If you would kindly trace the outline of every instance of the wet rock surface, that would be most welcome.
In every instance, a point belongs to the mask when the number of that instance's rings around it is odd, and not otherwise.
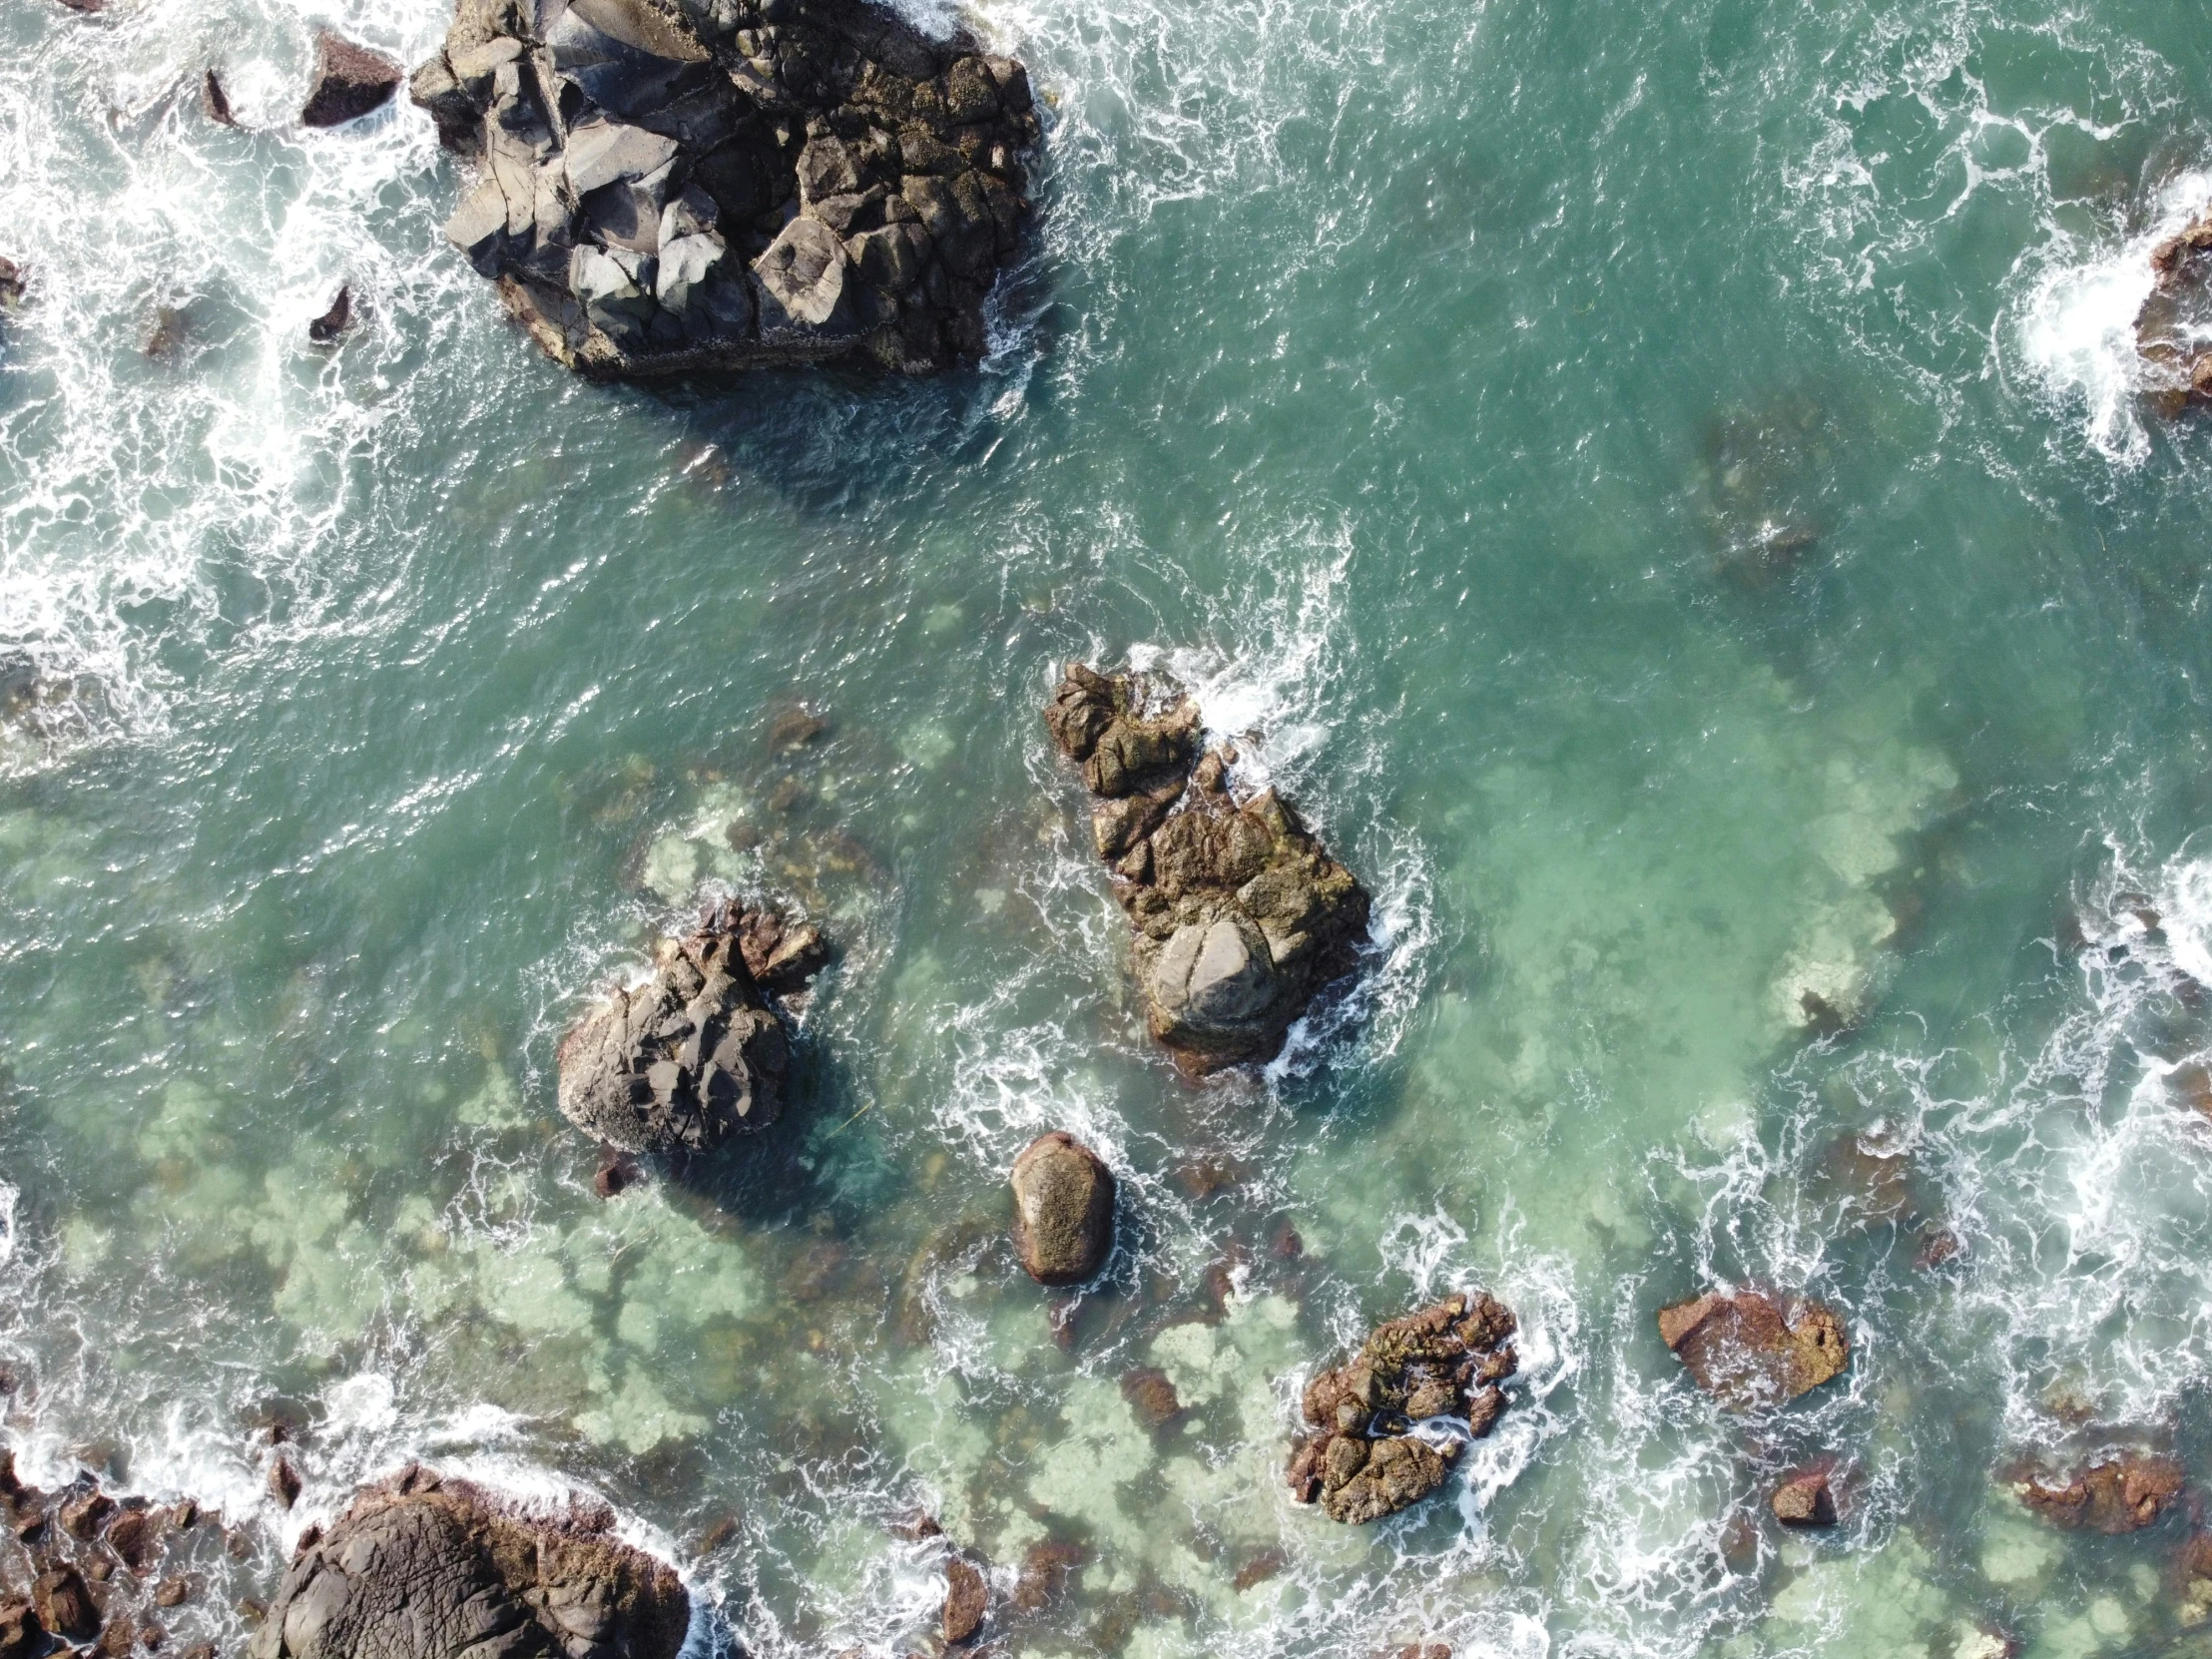
[[[327,1532],[304,1543],[284,1575],[278,1594],[248,1649],[250,1659],[444,1659],[450,1655],[561,1655],[568,1659],[674,1659],[689,1623],[690,1599],[672,1567],[615,1538],[612,1510],[574,1497],[557,1513],[526,1512],[479,1487],[412,1466],[390,1480],[365,1488]]]
[[[400,64],[325,30],[316,34],[315,63],[309,97],[301,113],[301,122],[308,127],[334,127],[372,112],[391,100],[404,76]],[[229,116],[228,100],[221,105],[225,117]]]
[[[1771,1496],[1770,1507],[1778,1521],[1787,1526],[1806,1528],[1823,1528],[1837,1525],[1838,1515],[1828,1473],[1824,1470],[1814,1469],[1792,1474],[1780,1483]]]
[[[1228,785],[1233,755],[1219,751],[1201,756],[1198,711],[1169,688],[1151,688],[1133,676],[1108,677],[1071,662],[1044,716],[1057,748],[1081,767],[1085,786],[1096,799],[1092,814],[1093,842],[1114,873],[1114,891],[1135,928],[1135,967],[1151,1033],[1194,1075],[1274,1057],[1318,990],[1353,969],[1369,922],[1370,896],[1349,870],[1330,856],[1271,789],[1239,802]]]
[[[2212,344],[2207,341],[2207,324],[2212,322],[2212,207],[2179,233],[2160,242],[2149,256],[2156,282],[2138,312],[2134,324],[2138,350],[2146,367],[2146,390],[2153,408],[2170,419],[2212,403]]]
[[[1303,1417],[1317,1432],[1294,1451],[1287,1478],[1297,1501],[1320,1504],[1333,1519],[1352,1524],[1370,1522],[1408,1506],[1441,1485],[1460,1448],[1455,1436],[1438,1445],[1409,1432],[1414,1422],[1453,1417],[1466,1436],[1480,1438],[1492,1429],[1507,1404],[1500,1382],[1514,1375],[1518,1363],[1510,1340],[1517,1326],[1512,1312],[1486,1293],[1454,1294],[1433,1306],[1377,1327],[1353,1361],[1315,1377],[1303,1393]]]
[[[979,357],[985,341],[981,306],[1029,215],[1026,157],[1041,137],[1025,70],[963,38],[933,41],[889,8],[848,0],[461,0],[442,51],[414,72],[411,97],[432,114],[448,147],[482,157],[483,167],[446,232],[551,356],[586,375],[623,376],[836,359],[916,373]]]
[[[696,932],[658,947],[655,973],[642,985],[614,993],[571,1028],[559,1047],[559,1106],[572,1123],[619,1152],[670,1154],[711,1150],[734,1134],[761,1129],[779,1118],[790,1065],[790,1040],[783,1017],[768,999],[801,990],[827,961],[828,948],[818,928],[767,908],[730,901],[709,910]]]
[[[2152,1525],[2181,1494],[2186,1480],[2181,1464],[2171,1457],[2128,1451],[2111,1453],[2075,1470],[2070,1476],[2036,1476],[2020,1482],[2015,1488],[2027,1508],[2059,1527],[2118,1535]]]
[[[1728,1295],[1713,1293],[1659,1311],[1658,1326],[1662,1341],[1682,1360],[1700,1386],[1730,1409],[1745,1410],[1792,1399],[1840,1375],[1849,1363],[1849,1342],[1839,1318],[1824,1306],[1803,1298],[1783,1299],[1758,1290]]]
[[[1113,1174],[1096,1154],[1064,1132],[1052,1131],[1035,1139],[1016,1159],[1009,1177],[1016,1207],[1011,1236],[1024,1269],[1042,1284],[1056,1286],[1079,1284],[1093,1276],[1103,1263],[1113,1243],[1116,1185]]]

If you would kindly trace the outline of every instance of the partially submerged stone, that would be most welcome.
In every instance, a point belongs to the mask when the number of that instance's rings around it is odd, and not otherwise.
[[[2139,310],[2134,325],[2149,401],[2158,412],[2171,419],[2212,402],[2212,343],[2207,343],[2212,321],[2212,207],[2181,231],[2159,242],[2150,253],[2150,264],[2156,280]]]
[[[528,8],[506,0],[460,0],[442,52],[414,71],[410,96],[433,116],[448,147],[482,158],[485,170],[451,217],[446,236],[499,289],[508,307],[557,361],[591,376],[641,375],[839,359],[916,373],[979,357],[984,347],[982,302],[1015,249],[1028,214],[1026,158],[1041,136],[1025,71],[961,35],[940,42],[871,0],[724,0],[701,6],[666,0],[555,0]]]
[[[980,1630],[988,1606],[988,1583],[979,1567],[963,1556],[955,1554],[947,1561],[947,1586],[941,1612],[941,1628],[944,1641],[949,1645],[961,1645],[972,1641]]]
[[[1076,1285],[1094,1276],[1110,1251],[1113,1239],[1116,1184],[1111,1171],[1093,1151],[1062,1131],[1050,1131],[1030,1143],[1016,1159],[1010,1177],[1015,1204],[1012,1238],[1025,1270],[1040,1283],[1053,1286]]]
[[[2151,1525],[2182,1492],[2186,1479],[2181,1464],[2172,1457],[2125,1451],[2108,1455],[2062,1479],[2029,1478],[2015,1487],[2025,1506],[2050,1522],[2066,1529],[2086,1529],[2108,1534],[2127,1533]]]
[[[1826,1307],[1804,1298],[1782,1299],[1758,1290],[1727,1295],[1713,1293],[1659,1311],[1658,1326],[1663,1341],[1683,1361],[1700,1386],[1731,1409],[1742,1410],[1790,1400],[1842,1374],[1849,1362],[1849,1343],[1840,1320]]]
[[[1481,1438],[1493,1428],[1507,1401],[1498,1384],[1518,1369],[1510,1340],[1517,1326],[1512,1312],[1486,1293],[1455,1294],[1432,1306],[1377,1327],[1353,1361],[1314,1377],[1302,1396],[1303,1415],[1318,1432],[1295,1449],[1287,1479],[1298,1502],[1320,1501],[1330,1517],[1351,1524],[1365,1523],[1404,1508],[1439,1487],[1460,1449],[1462,1437]],[[1439,1444],[1410,1432],[1415,1423],[1454,1418],[1440,1424]]]
[[[304,125],[319,128],[336,126],[368,114],[390,101],[405,75],[400,65],[385,56],[322,29],[315,38],[315,64],[309,97],[299,117]],[[222,106],[222,120],[230,115],[227,99]],[[207,85],[216,85],[211,72]]]
[[[779,1118],[790,1065],[790,1037],[770,995],[798,991],[825,962],[828,950],[817,928],[733,901],[708,912],[698,930],[680,940],[663,941],[654,975],[639,987],[615,992],[573,1026],[558,1048],[560,1109],[572,1122],[608,1147],[631,1153],[702,1152],[736,1134],[765,1127]]]
[[[364,1488],[328,1531],[305,1542],[285,1574],[276,1598],[247,1650],[251,1659],[454,1659],[458,1655],[561,1656],[565,1659],[675,1659],[691,1617],[689,1596],[673,1568],[616,1537],[611,1509],[578,1497],[553,1514],[512,1503],[470,1482],[445,1480],[416,1464],[389,1480]]]
[[[1369,922],[1370,896],[1348,869],[1331,857],[1271,789],[1239,802],[1228,788],[1229,755],[1201,754],[1197,708],[1169,692],[1155,695],[1133,676],[1108,677],[1071,662],[1044,716],[1056,746],[1080,768],[1093,797],[1093,843],[1115,874],[1115,893],[1135,927],[1135,966],[1150,1030],[1188,1072],[1200,1075],[1237,1063],[1272,1059],[1320,987],[1352,970]]]
[[[1778,1521],[1787,1526],[1803,1528],[1824,1528],[1834,1526],[1839,1518],[1826,1469],[1811,1469],[1788,1476],[1771,1495],[1770,1506]]]

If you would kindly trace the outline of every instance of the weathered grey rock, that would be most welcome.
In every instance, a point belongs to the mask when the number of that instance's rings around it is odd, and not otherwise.
[[[1031,1142],[1016,1159],[1010,1177],[1015,1203],[1013,1241],[1025,1269],[1042,1284],[1057,1286],[1082,1283],[1096,1273],[1110,1251],[1113,1239],[1116,1184],[1112,1173],[1093,1151],[1062,1131],[1051,1131]]]
[[[454,217],[448,233],[545,350],[579,372],[609,377],[841,358],[914,373],[973,358],[983,350],[982,300],[1016,247],[1028,210],[1025,158],[1041,137],[1024,70],[959,38],[938,42],[873,0],[579,0],[563,6],[460,0],[442,53],[414,71],[409,89],[451,147],[480,157],[506,211],[497,232],[480,188]],[[598,261],[574,259],[581,249],[663,257],[668,245],[687,238],[673,274],[614,295]],[[551,168],[561,181],[554,195],[532,185]],[[691,196],[684,224],[670,224],[669,207]]]
[[[1488,1434],[1507,1403],[1500,1384],[1518,1369],[1510,1340],[1517,1325],[1511,1311],[1486,1293],[1453,1295],[1430,1307],[1377,1327],[1353,1361],[1315,1376],[1303,1392],[1302,1413],[1317,1433],[1295,1449],[1288,1476],[1295,1499],[1310,1504],[1318,1499],[1333,1519],[1363,1525],[1407,1506],[1439,1486],[1460,1451],[1460,1438],[1448,1438],[1439,1446],[1408,1432],[1414,1422],[1455,1417],[1468,1439]]]
[[[393,1479],[362,1489],[344,1515],[294,1556],[275,1601],[247,1650],[252,1659],[675,1659],[690,1620],[689,1598],[673,1568],[614,1537],[614,1513],[595,1501],[572,1497],[565,1512],[549,1518],[510,1504],[479,1487],[412,1466]]]
[[[1320,987],[1352,970],[1369,921],[1370,897],[1350,871],[1332,858],[1271,790],[1238,802],[1228,788],[1229,755],[1200,756],[1198,711],[1172,693],[1070,663],[1045,717],[1060,751],[1079,764],[1094,801],[1093,842],[1116,876],[1115,891],[1135,927],[1134,956],[1151,1032],[1192,1073],[1273,1057]]]
[[[732,902],[708,913],[699,930],[680,940],[663,941],[654,975],[635,989],[617,991],[573,1026],[558,1048],[559,1104],[564,1116],[603,1144],[631,1153],[701,1152],[777,1120],[790,1063],[789,1034],[767,994],[799,990],[828,955],[818,929]]]
[[[403,78],[402,68],[390,59],[325,30],[317,33],[315,44],[316,58],[310,93],[300,119],[309,127],[332,127],[372,112],[390,100]]]

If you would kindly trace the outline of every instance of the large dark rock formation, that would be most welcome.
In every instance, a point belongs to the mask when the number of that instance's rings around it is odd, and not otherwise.
[[[1403,1508],[1440,1486],[1460,1447],[1455,1437],[1438,1446],[1408,1432],[1413,1422],[1455,1417],[1472,1438],[1486,1436],[1507,1404],[1500,1382],[1514,1375],[1518,1361],[1509,1341],[1517,1327],[1513,1313],[1486,1293],[1453,1295],[1432,1306],[1377,1327],[1352,1362],[1317,1376],[1304,1390],[1303,1413],[1318,1432],[1295,1450],[1287,1477],[1296,1499],[1321,1504],[1338,1521],[1363,1524]]]
[[[2205,344],[2212,319],[2212,207],[2182,231],[2156,244],[2149,258],[2156,281],[2134,319],[2138,348],[2145,365],[2145,389],[2154,408],[2170,418],[2212,403],[2212,347]]]
[[[1040,136],[1024,69],[961,38],[938,42],[870,0],[460,0],[443,52],[416,70],[410,89],[452,148],[483,157],[483,171],[446,230],[548,353],[582,373],[609,377],[842,358],[917,373],[978,356],[984,345],[982,303],[1028,216],[1026,157]]]
[[[675,1659],[689,1626],[690,1599],[673,1568],[616,1538],[612,1510],[575,1498],[558,1516],[546,1517],[508,1504],[481,1488],[412,1466],[393,1479],[363,1489],[340,1520],[300,1548],[247,1653],[256,1659]]]
[[[300,116],[303,124],[312,127],[333,127],[374,111],[392,98],[403,77],[400,64],[323,29],[315,36],[316,58],[310,94]],[[207,85],[221,95],[211,71]],[[223,116],[229,116],[228,99],[223,100]]]
[[[1113,1241],[1116,1186],[1112,1173],[1097,1155],[1065,1132],[1051,1131],[1033,1141],[1016,1159],[1010,1177],[1015,1203],[1013,1241],[1024,1268],[1043,1285],[1057,1286],[1079,1284],[1098,1272]]]
[[[708,1151],[735,1133],[763,1128],[778,1118],[790,1062],[789,1034],[770,996],[798,991],[827,960],[827,946],[813,924],[788,922],[771,909],[747,909],[733,901],[708,912],[698,930],[680,940],[663,940],[654,976],[636,988],[617,991],[573,1026],[558,1048],[560,1110],[574,1123],[606,1145],[631,1153]]]
[[[1849,1360],[1849,1342],[1839,1318],[1824,1306],[1804,1299],[1783,1300],[1759,1290],[1728,1295],[1713,1293],[1661,1310],[1657,1317],[1661,1339],[1686,1365],[1699,1385],[1731,1409],[1742,1410],[1792,1399],[1844,1372]]]
[[[1136,929],[1135,964],[1152,1034],[1193,1074],[1273,1057],[1317,990],[1352,969],[1369,921],[1370,897],[1352,873],[1328,854],[1271,789],[1240,803],[1228,788],[1228,753],[1201,754],[1197,708],[1128,676],[1108,677],[1072,662],[1046,711],[1047,726],[1063,754],[1081,765],[1085,785],[1097,800],[1092,813],[1094,843],[1115,874],[1115,892]]]

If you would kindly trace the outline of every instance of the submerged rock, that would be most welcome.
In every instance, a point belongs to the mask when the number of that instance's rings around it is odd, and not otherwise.
[[[2087,1529],[2108,1534],[2127,1533],[2151,1525],[2182,1491],[2186,1479],[2180,1463],[2170,1457],[2128,1451],[2116,1453],[2078,1470],[2062,1482],[2031,1477],[2015,1487],[2025,1506],[2050,1522],[2066,1529]]]
[[[0,1599],[0,1659],[36,1659],[48,1649],[47,1633],[35,1610],[28,1601],[19,1599]]]
[[[391,1479],[365,1488],[326,1533],[302,1546],[285,1574],[276,1601],[247,1650],[251,1659],[444,1659],[460,1655],[562,1655],[569,1659],[674,1659],[689,1623],[689,1597],[673,1568],[615,1537],[612,1509],[573,1496],[565,1510],[549,1515],[510,1504],[472,1483],[444,1480],[416,1464]]]
[[[1090,1279],[1104,1262],[1113,1242],[1116,1187],[1114,1175],[1094,1152],[1064,1132],[1055,1130],[1038,1137],[1016,1158],[1010,1177],[1015,1204],[1012,1238],[1023,1267],[1039,1282],[1051,1286],[1074,1285]]]
[[[351,318],[351,301],[349,284],[341,284],[330,306],[320,315],[308,323],[308,334],[311,342],[319,344],[333,343],[347,329]]]
[[[1351,970],[1369,919],[1370,897],[1352,873],[1331,857],[1271,790],[1239,803],[1228,789],[1229,754],[1199,755],[1200,725],[1195,705],[1180,699],[1154,713],[1146,688],[1132,676],[1108,677],[1072,662],[1044,715],[1055,744],[1081,771],[1093,797],[1093,842],[1115,874],[1115,893],[1135,927],[1134,961],[1151,1031],[1193,1075],[1274,1056],[1318,989]]]
[[[1731,1296],[1713,1293],[1659,1311],[1658,1324],[1662,1340],[1686,1365],[1699,1385],[1731,1409],[1742,1410],[1791,1399],[1843,1373],[1849,1361],[1849,1341],[1837,1316],[1823,1305],[1801,1298],[1786,1301],[1761,1291],[1744,1291]]]
[[[1440,1486],[1461,1446],[1455,1436],[1438,1446],[1407,1431],[1416,1421],[1455,1417],[1464,1434],[1478,1439],[1490,1431],[1507,1403],[1499,1382],[1515,1374],[1517,1359],[1509,1341],[1517,1326],[1513,1314],[1486,1293],[1460,1294],[1377,1328],[1351,1363],[1316,1376],[1303,1393],[1303,1415],[1318,1432],[1295,1449],[1287,1477],[1298,1502],[1320,1502],[1334,1520],[1362,1524],[1403,1508]]]
[[[569,1120],[607,1146],[632,1154],[707,1151],[737,1132],[756,1130],[777,1120],[790,1064],[789,1033],[768,995],[799,990],[822,965],[828,952],[818,928],[731,901],[708,912],[696,933],[661,944],[655,974],[639,987],[617,991],[570,1030],[558,1049],[560,1109]]]
[[[1041,135],[1024,69],[960,36],[940,42],[869,0],[576,0],[527,8],[502,0],[461,0],[442,52],[415,71],[410,90],[452,148],[483,157],[485,173],[455,211],[446,235],[499,289],[508,307],[557,361],[594,377],[841,359],[918,373],[981,355],[983,302],[1028,217],[1026,157]]]
[[[305,126],[320,128],[332,127],[368,114],[390,101],[405,75],[400,65],[381,54],[355,44],[324,29],[315,38],[315,64],[310,92],[300,118]]]
[[[41,1573],[32,1585],[32,1599],[37,1618],[46,1631],[73,1640],[85,1640],[98,1633],[101,1626],[100,1614],[85,1579],[75,1565],[61,1564]]]

